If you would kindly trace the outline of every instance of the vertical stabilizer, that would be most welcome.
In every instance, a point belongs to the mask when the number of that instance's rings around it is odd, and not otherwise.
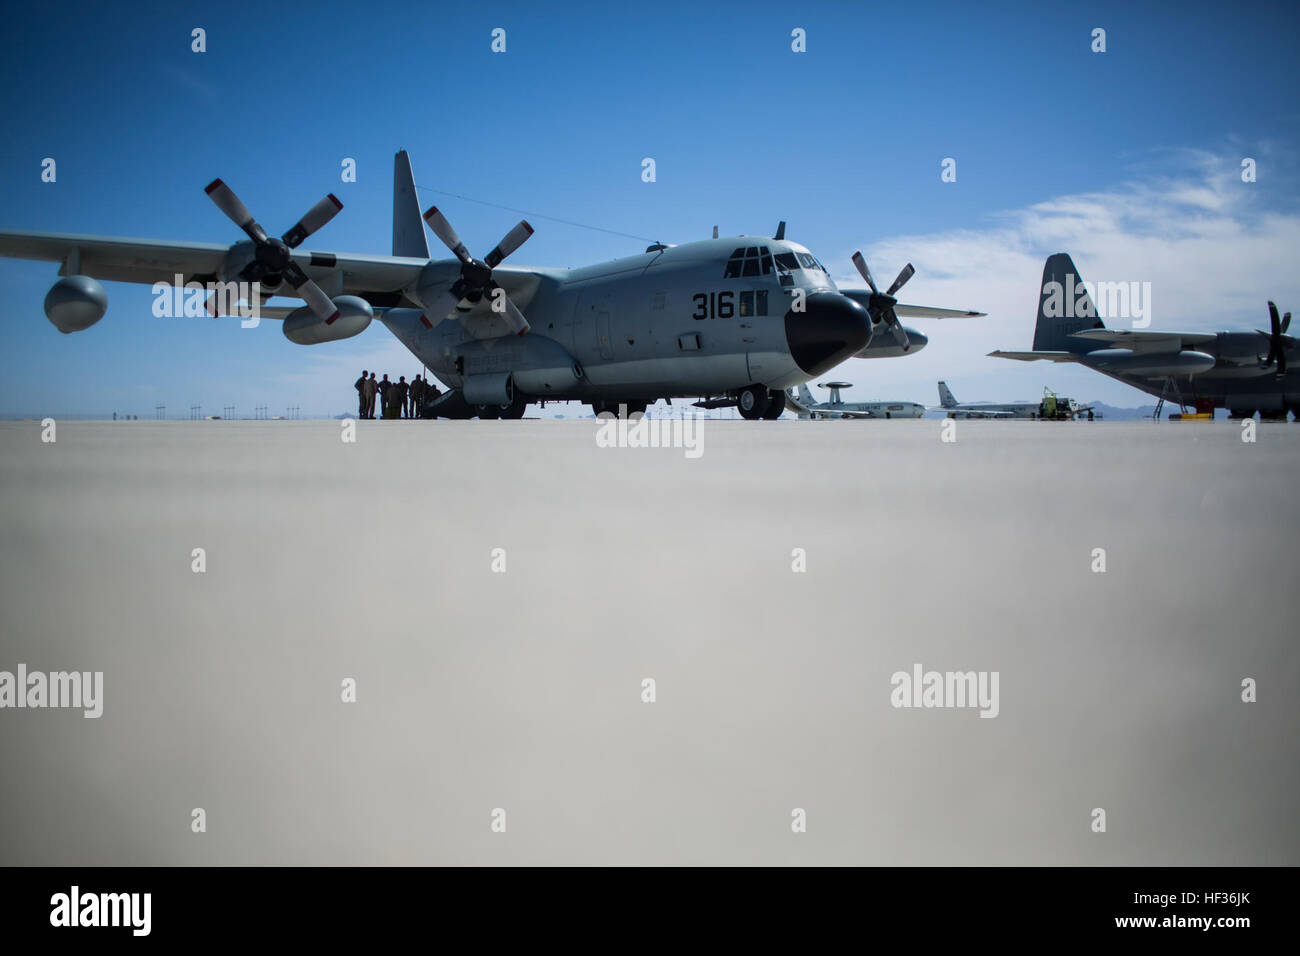
[[[958,404],[949,388],[944,381],[938,381],[938,390],[941,408],[956,408]]]
[[[392,254],[398,256],[429,259],[429,252],[424,225],[420,213],[409,155],[404,149],[395,154],[394,169],[393,221]]]
[[[1096,343],[1070,337],[1073,333],[1089,329],[1104,327],[1092,299],[1068,254],[1059,253],[1049,256],[1045,263],[1040,291],[1040,303],[1033,343],[1033,351],[1052,351],[1085,352],[1101,347]]]

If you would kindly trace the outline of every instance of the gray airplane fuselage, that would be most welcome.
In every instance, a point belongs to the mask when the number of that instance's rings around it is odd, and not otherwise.
[[[478,310],[471,329],[453,316],[427,329],[419,309],[389,309],[380,319],[441,381],[456,389],[509,377],[512,386],[534,400],[642,400],[719,395],[759,383],[775,390],[799,384],[868,349],[872,340],[870,314],[860,305],[840,292],[803,246],[782,239],[734,237],[652,249],[646,253],[579,269],[533,269],[535,288],[522,306],[532,327],[528,335],[512,336],[503,318]],[[434,261],[426,266],[410,297],[425,302],[420,290],[444,287],[460,270],[456,261]],[[734,251],[765,248],[773,258],[800,265],[746,276],[747,264],[735,267]]]

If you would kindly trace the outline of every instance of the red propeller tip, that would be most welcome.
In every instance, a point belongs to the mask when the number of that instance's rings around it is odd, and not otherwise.
[[[206,193],[210,194],[215,190],[222,187],[224,185],[221,179],[217,178],[212,181],[205,189]]]
[[[341,210],[343,206],[342,202],[332,193],[327,196],[333,203],[336,207],[337,210]]]
[[[326,320],[326,324],[331,325],[340,317],[341,313],[339,310],[336,310],[331,317]]]
[[[426,315],[422,314],[419,319],[426,329],[432,329],[433,325]]]

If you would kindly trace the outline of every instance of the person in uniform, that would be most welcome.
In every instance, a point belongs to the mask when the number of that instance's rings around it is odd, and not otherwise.
[[[392,398],[392,391],[393,385],[390,381],[386,372],[378,384],[381,411],[380,417],[386,419],[390,417],[390,409]]]
[[[420,376],[416,375],[412,381],[410,390],[411,418],[420,417],[422,413],[424,397],[424,382]]]
[[[378,385],[376,379],[375,373],[371,372],[365,384],[366,410],[365,418],[374,419],[375,415],[376,397],[378,393]]]
[[[405,418],[409,417],[408,413],[409,407],[409,385],[404,376],[400,376],[399,381],[395,386],[395,401],[397,412],[395,417],[400,418]]]
[[[359,379],[355,382],[354,386],[358,394],[359,409],[358,413],[358,417],[362,419],[366,418],[367,403],[365,393],[365,386],[368,374],[367,370],[363,370]]]

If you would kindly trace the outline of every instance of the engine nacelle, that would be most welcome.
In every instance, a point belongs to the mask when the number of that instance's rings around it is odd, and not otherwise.
[[[311,345],[353,337],[366,329],[373,318],[373,309],[365,300],[354,296],[336,296],[333,300],[341,315],[332,325],[327,325],[308,307],[297,309],[284,319],[282,332],[289,341],[302,345]]]
[[[86,329],[101,319],[106,311],[108,302],[106,292],[100,283],[86,275],[71,275],[60,278],[47,293],[44,304],[45,313],[54,326],[61,332],[66,334]]]

